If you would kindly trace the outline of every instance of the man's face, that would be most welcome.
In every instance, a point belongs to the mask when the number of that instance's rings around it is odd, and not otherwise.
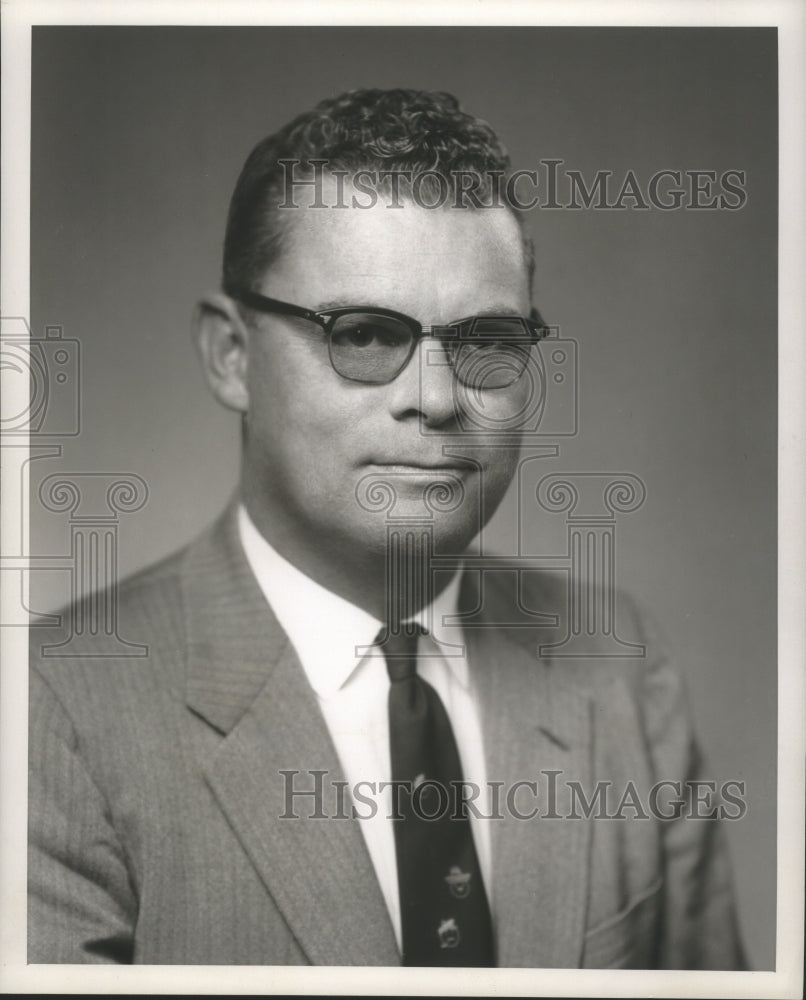
[[[475,391],[457,384],[439,341],[425,337],[402,373],[389,384],[371,385],[344,380],[331,367],[324,330],[307,320],[262,314],[249,340],[244,492],[250,512],[269,540],[288,555],[298,546],[342,557],[383,552],[388,515],[428,515],[433,526],[435,552],[459,551],[466,546],[497,507],[513,475],[518,449],[484,446],[487,435],[468,434],[464,414],[475,409],[494,428],[524,409],[531,383],[526,375],[509,388]],[[529,315],[528,279],[518,225],[508,210],[427,209],[407,203],[400,209],[387,208],[382,198],[374,209],[295,209],[279,260],[269,270],[260,289],[265,295],[317,311],[347,305],[382,307],[402,312],[430,327],[481,313]],[[398,498],[391,512],[370,485],[383,479],[391,484]],[[440,484],[447,484],[458,502],[425,506],[424,493],[439,498]]]

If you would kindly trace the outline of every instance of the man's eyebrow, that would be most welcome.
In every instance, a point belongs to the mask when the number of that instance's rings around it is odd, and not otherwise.
[[[514,307],[510,304],[502,304],[486,308],[473,314],[478,316],[521,315],[521,311],[516,307]]]
[[[321,312],[325,312],[332,309],[348,307],[358,304],[362,304],[360,299],[352,298],[337,298],[339,299],[328,300],[325,302],[318,305],[314,311]]]
[[[314,311],[319,312],[326,312],[333,309],[353,307],[364,308],[384,308],[403,313],[405,310],[395,309],[387,305],[356,297],[345,298],[341,297],[319,304]],[[521,311],[510,303],[494,305],[475,312],[464,312],[461,317],[454,317],[454,319],[463,318],[467,316],[512,316],[521,315]]]

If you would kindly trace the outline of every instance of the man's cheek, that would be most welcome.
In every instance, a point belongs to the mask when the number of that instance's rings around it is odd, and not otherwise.
[[[486,434],[499,435],[503,433],[516,435],[524,429],[539,402],[537,391],[532,379],[523,376],[516,384],[506,389],[480,391],[460,384],[456,387],[454,401],[457,425],[468,432],[468,437],[473,439]]]

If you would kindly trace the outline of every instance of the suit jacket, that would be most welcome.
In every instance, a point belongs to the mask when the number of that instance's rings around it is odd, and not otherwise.
[[[324,803],[342,776],[323,718],[292,647],[273,616],[242,554],[233,510],[183,552],[120,586],[118,627],[127,640],[148,643],[147,657],[93,658],[93,644],[69,646],[70,655],[41,655],[41,645],[60,641],[52,628],[32,629],[30,724],[29,962],[394,965],[401,961],[392,928],[357,819],[307,819],[311,799],[294,799],[298,819],[279,819],[286,810],[284,770],[298,771],[297,787],[313,787],[307,771],[324,770]],[[719,823],[703,819],[566,818],[572,809],[568,781],[577,781],[589,797],[596,780],[611,781],[617,791],[631,781],[645,798],[655,780],[688,780],[701,772],[677,672],[622,599],[619,606],[621,632],[647,644],[647,658],[554,660],[537,656],[537,644],[565,634],[526,626],[513,615],[518,596],[490,576],[467,572],[461,602],[478,612],[464,631],[470,665],[479,692],[489,778],[508,788],[556,772],[554,802],[538,801],[542,815],[521,820],[506,808],[493,822],[493,907],[498,965],[528,967],[738,968],[743,964],[733,909],[730,873]],[[565,583],[556,576],[531,575],[526,607],[554,611],[564,604]],[[536,804],[527,786],[512,802],[526,816]]]

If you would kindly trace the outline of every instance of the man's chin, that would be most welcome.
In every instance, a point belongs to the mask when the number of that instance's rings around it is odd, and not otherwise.
[[[398,518],[365,518],[362,527],[352,539],[353,547],[375,557],[386,557],[388,553],[403,546],[415,559],[425,555],[448,556],[464,552],[479,533],[482,526],[476,511],[468,512],[435,513],[431,517],[415,516],[402,516]]]

